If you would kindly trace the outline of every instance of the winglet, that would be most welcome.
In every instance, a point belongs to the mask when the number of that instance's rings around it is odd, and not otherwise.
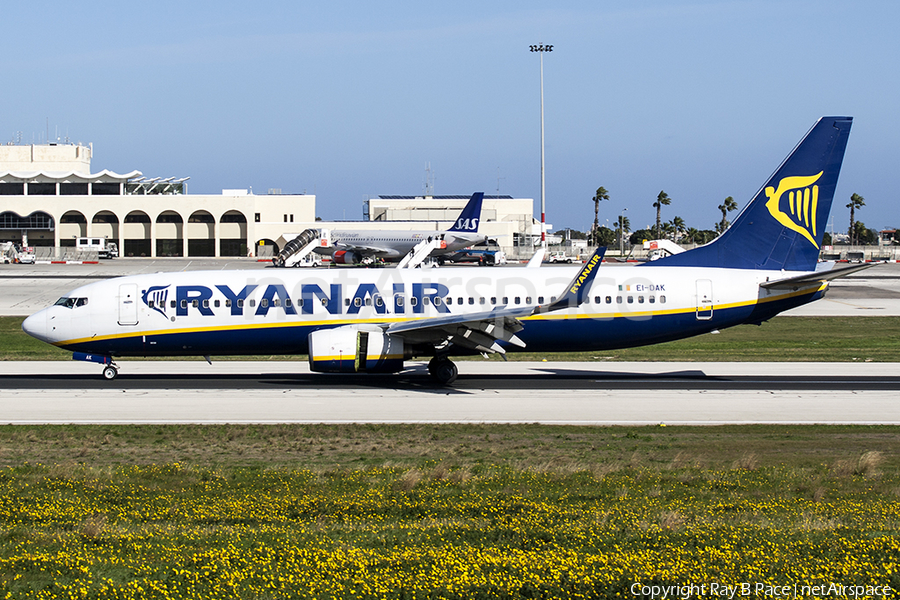
[[[536,268],[541,266],[543,259],[545,255],[545,251],[543,246],[536,251],[532,257],[528,262],[526,266],[529,268]]]
[[[472,196],[460,214],[454,225],[448,231],[452,232],[477,233],[481,216],[483,197],[483,192],[475,192]]]
[[[569,284],[563,296],[551,304],[539,307],[534,313],[544,313],[569,308],[573,308],[582,304],[583,299],[596,275],[606,251],[607,247],[598,247],[594,254],[587,260],[579,271]]]

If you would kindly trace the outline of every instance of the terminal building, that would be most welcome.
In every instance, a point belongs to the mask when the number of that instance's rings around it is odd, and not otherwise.
[[[176,257],[248,256],[258,243],[272,245],[291,222],[315,222],[315,195],[274,194],[256,195],[244,190],[223,190],[221,195],[186,194],[187,178],[145,178],[139,170],[121,174],[105,170],[91,174],[92,147],[78,144],[0,145],[0,241],[11,241],[24,246],[65,248],[74,246],[77,237],[104,237],[117,243],[121,256]]]
[[[121,257],[215,257],[270,256],[306,228],[440,230],[450,228],[470,196],[380,196],[365,205],[367,222],[317,222],[315,195],[271,193],[258,195],[246,190],[223,190],[221,194],[187,194],[188,177],[146,178],[139,170],[121,174],[106,170],[91,173],[92,146],[66,143],[0,146],[0,240],[62,253],[75,246],[78,237],[100,237],[116,243]],[[504,196],[484,196],[481,230],[511,255],[520,246],[530,251],[533,240],[540,237],[540,225],[533,220],[533,200]]]

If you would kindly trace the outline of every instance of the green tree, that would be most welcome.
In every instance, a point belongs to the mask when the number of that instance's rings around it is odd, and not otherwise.
[[[624,239],[627,234],[630,230],[630,221],[628,217],[623,214],[619,214],[617,224],[615,231],[615,237],[619,240],[620,250],[624,245]]]
[[[878,236],[878,232],[872,229],[868,229],[862,221],[856,221],[854,225],[853,238],[855,240],[854,245],[869,245],[877,243]]]
[[[629,239],[630,242],[635,245],[640,244],[645,240],[653,239],[654,231],[645,229],[641,229],[636,231],[632,233]]]
[[[608,247],[614,244],[617,238],[617,234],[611,229],[602,225],[595,232],[594,240],[593,241],[596,246],[606,246]]]
[[[691,227],[685,229],[684,235],[681,240],[686,243],[698,243],[697,241],[699,238],[699,231],[695,228]]]
[[[729,224],[726,218],[727,213],[737,209],[737,204],[732,196],[728,196],[718,208],[722,213],[722,219],[717,228],[720,234],[726,230]]]
[[[609,200],[609,195],[607,190],[602,186],[598,188],[592,200],[594,203],[595,218],[594,219],[590,237],[593,238],[599,226],[599,203],[604,200]]]
[[[684,220],[680,216],[676,216],[672,219],[671,224],[674,230],[674,238],[675,240],[679,239],[685,230],[686,229]]]
[[[664,205],[671,205],[671,198],[662,190],[658,195],[656,202],[653,203],[653,207],[656,208],[656,237],[658,240],[661,236],[661,207]]]
[[[857,230],[855,226],[855,210],[864,206],[865,206],[865,199],[856,193],[853,193],[850,199],[850,203],[846,205],[850,210],[850,223],[848,231],[848,234],[850,238],[850,244],[853,245],[857,244],[858,237],[856,236]]]

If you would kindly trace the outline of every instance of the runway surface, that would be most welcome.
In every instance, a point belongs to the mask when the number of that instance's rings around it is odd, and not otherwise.
[[[460,377],[450,389],[435,385],[428,376],[424,364],[415,363],[396,376],[310,374],[306,363],[276,362],[152,362],[123,361],[119,378],[110,383],[101,379],[99,365],[70,362],[35,363],[0,363],[0,423],[120,423],[411,422],[524,422],[596,424],[853,423],[900,424],[900,364],[854,363],[540,363],[459,361]],[[121,259],[94,265],[0,265],[0,315],[28,315],[48,305],[72,289],[89,282],[129,273],[207,269],[263,269],[264,264],[238,259]],[[900,316],[900,264],[884,264],[833,282],[825,299],[783,314],[830,316]]]
[[[0,363],[0,423],[256,423],[279,422],[373,423],[458,422],[608,424],[827,423],[900,424],[900,369],[894,363],[673,363],[459,362],[461,376],[452,387],[440,387],[430,381],[423,362],[396,376],[334,376],[310,373],[305,364],[282,362],[223,362],[217,363],[136,361],[123,363],[120,377],[110,383],[99,378],[99,366],[79,363]]]

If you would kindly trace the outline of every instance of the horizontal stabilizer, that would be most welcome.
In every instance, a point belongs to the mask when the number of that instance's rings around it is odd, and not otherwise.
[[[788,288],[793,288],[807,284],[820,283],[847,276],[851,274],[871,267],[879,263],[868,263],[849,267],[835,268],[828,271],[824,271],[771,281],[764,282],[759,286],[767,289]]]

